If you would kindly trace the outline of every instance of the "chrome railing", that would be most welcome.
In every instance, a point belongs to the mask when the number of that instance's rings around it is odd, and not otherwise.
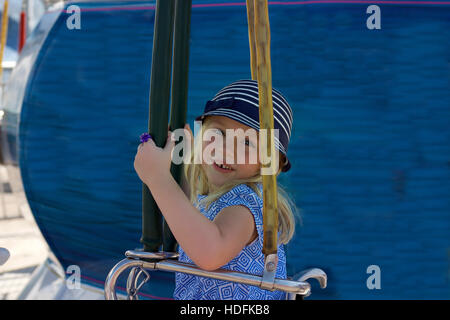
[[[105,282],[105,298],[108,300],[117,300],[115,288],[117,280],[122,273],[131,268],[127,281],[127,298],[130,300],[136,300],[139,289],[150,279],[150,274],[147,270],[151,271],[156,270],[172,272],[179,272],[192,275],[227,281],[240,283],[260,287],[264,287],[263,278],[264,277],[230,270],[219,269],[212,271],[203,270],[192,264],[185,263],[174,260],[179,257],[177,253],[173,253],[161,252],[153,253],[137,251],[127,251],[125,254],[126,258],[121,261],[114,266],[109,273]],[[287,292],[288,299],[295,300],[297,295],[304,297],[309,296],[311,292],[311,286],[306,280],[313,278],[318,280],[321,288],[325,288],[327,284],[327,276],[321,269],[313,268],[304,271],[298,274],[292,279],[281,279],[275,278],[272,290],[277,290]],[[140,283],[139,280],[143,274],[145,277]]]
[[[0,266],[6,263],[7,260],[9,259],[10,255],[9,251],[5,248],[0,247]]]

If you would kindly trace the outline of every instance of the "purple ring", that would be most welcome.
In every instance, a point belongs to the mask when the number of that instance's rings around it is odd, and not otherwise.
[[[141,143],[145,143],[146,142],[150,139],[153,139],[151,135],[147,133],[144,133],[140,135],[140,139]]]

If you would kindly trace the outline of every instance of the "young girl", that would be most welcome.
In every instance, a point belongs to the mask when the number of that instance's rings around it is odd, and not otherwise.
[[[263,237],[263,211],[261,166],[259,156],[259,135],[245,135],[243,139],[233,139],[234,146],[240,143],[244,143],[244,148],[227,146],[225,142],[227,133],[241,131],[254,130],[259,133],[259,107],[257,82],[252,80],[241,80],[233,83],[219,91],[213,99],[207,102],[204,113],[195,120],[202,121],[202,127],[195,144],[190,163],[185,166],[185,177],[183,189],[179,187],[170,174],[171,153],[175,144],[169,136],[165,148],[159,148],[151,141],[141,144],[135,158],[134,167],[140,178],[149,188],[179,245],[179,261],[192,263],[205,270],[225,269],[258,275],[262,275],[264,270]],[[285,299],[285,292],[263,290],[258,287],[184,274],[176,273],[175,299],[237,299],[244,300]],[[279,91],[273,89],[274,128],[278,130],[278,136],[273,140],[280,156],[278,173],[288,171],[291,167],[286,155],[293,120],[291,108]],[[278,209],[279,213],[278,248],[278,263],[275,277],[286,279],[286,260],[284,246],[293,236],[295,225],[295,206],[278,185]],[[209,130],[223,137],[223,150],[215,150],[209,154],[205,151],[214,141],[204,141],[203,132]],[[237,154],[240,149],[245,155],[245,162],[233,161],[244,154]],[[254,152],[258,155],[256,163],[249,160]],[[194,161],[200,153],[203,157],[202,162]]]

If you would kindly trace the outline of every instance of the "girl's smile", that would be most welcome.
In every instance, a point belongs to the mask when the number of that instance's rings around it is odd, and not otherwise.
[[[213,167],[220,172],[227,173],[229,173],[234,170],[229,166],[222,164],[218,164],[215,162],[214,161]]]

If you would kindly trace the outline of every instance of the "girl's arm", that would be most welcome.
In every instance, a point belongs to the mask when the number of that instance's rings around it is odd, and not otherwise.
[[[197,266],[206,270],[214,270],[224,265],[236,256],[254,237],[255,228],[253,217],[249,209],[243,206],[234,206],[228,207],[220,212],[214,221],[211,221],[202,214],[190,202],[182,190],[171,176],[166,176],[159,179],[153,179],[146,183],[150,190],[173,234],[182,248]]]
[[[236,256],[245,246],[255,238],[256,229],[252,214],[249,209],[243,206],[233,206],[223,209],[212,222],[193,206],[183,191],[170,174],[171,153],[174,144],[169,137],[164,148],[157,147],[152,140],[140,145],[134,161],[134,167],[139,177],[149,188],[155,200],[178,243],[192,260],[196,264],[201,268],[207,270],[214,270],[224,265]]]

